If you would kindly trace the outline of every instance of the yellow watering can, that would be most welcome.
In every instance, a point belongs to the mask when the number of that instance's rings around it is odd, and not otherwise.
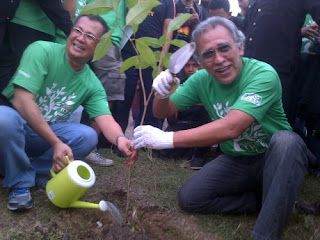
[[[100,209],[101,211],[105,211],[108,209],[108,205],[106,201],[101,201],[97,204],[83,201],[79,201],[79,199],[83,194],[87,192],[90,187],[94,184],[96,178],[94,172],[90,166],[86,163],[80,160],[75,160],[71,162],[68,157],[66,157],[68,162],[67,166],[57,174],[51,168],[50,172],[52,177],[48,182],[46,186],[46,192],[49,199],[55,206],[62,208],[91,208]]]

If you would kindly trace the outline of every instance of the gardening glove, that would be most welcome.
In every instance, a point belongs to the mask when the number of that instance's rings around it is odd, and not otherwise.
[[[134,129],[133,137],[131,145],[136,149],[146,147],[154,149],[167,149],[174,148],[173,141],[173,132],[165,132],[155,127],[149,125],[145,125],[143,126],[139,126]]]
[[[153,82],[152,86],[158,95],[163,99],[168,98],[173,91],[170,90],[174,89],[175,92],[175,90],[178,85],[180,82],[180,81],[177,77],[173,78],[172,74],[169,71],[169,69],[166,70],[161,72],[153,81]]]

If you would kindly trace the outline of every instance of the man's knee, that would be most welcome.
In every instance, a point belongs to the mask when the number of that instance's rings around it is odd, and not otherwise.
[[[86,125],[82,124],[79,124],[82,126],[76,131],[75,131],[73,139],[71,141],[73,142],[69,144],[77,144],[75,145],[82,144],[89,145],[93,148],[97,145],[98,141],[98,136],[95,130],[92,128]]]
[[[191,197],[189,193],[189,191],[187,191],[184,185],[179,189],[178,194],[178,201],[179,205],[182,209],[186,211],[190,211],[191,212],[192,210],[190,201],[190,197]]]
[[[305,143],[301,137],[297,134],[293,132],[289,131],[279,131],[272,136],[269,147],[269,151],[273,152],[275,155],[280,157],[282,163],[286,164],[293,163],[298,163],[302,165],[300,166],[306,166],[307,162],[307,147]]]
[[[204,203],[201,198],[200,200],[199,196],[196,196],[195,192],[192,190],[188,184],[189,183],[185,183],[179,190],[178,195],[178,201],[180,208],[188,212],[203,212],[204,207],[205,209]]]
[[[284,148],[293,149],[291,148],[301,147],[305,148],[306,147],[304,142],[301,137],[297,134],[293,132],[283,130],[285,131],[280,131],[275,133],[272,137],[270,141],[270,146],[278,147],[283,149]]]
[[[9,107],[4,106],[0,106],[0,136],[5,136],[3,137],[9,138],[14,131],[15,130],[18,128],[18,125],[21,125],[23,120],[19,114],[13,109]]]

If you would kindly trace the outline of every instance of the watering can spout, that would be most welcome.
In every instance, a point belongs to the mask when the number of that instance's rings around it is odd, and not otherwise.
[[[82,201],[75,201],[71,203],[69,207],[76,208],[89,208],[100,209],[102,211],[106,211],[108,207],[106,201],[100,201],[99,204],[93,203]]]

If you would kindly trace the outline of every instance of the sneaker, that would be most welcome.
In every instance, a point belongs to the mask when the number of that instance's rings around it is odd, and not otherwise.
[[[110,159],[105,158],[100,154],[98,150],[95,149],[84,159],[86,162],[91,163],[102,166],[112,166],[114,163],[114,161]]]
[[[202,168],[204,164],[204,159],[202,158],[197,157],[193,156],[190,162],[190,168],[194,170],[198,170]]]
[[[10,210],[19,210],[30,209],[33,205],[33,204],[29,188],[15,188],[17,189],[12,189],[12,190],[9,194],[9,199],[7,204],[7,208]]]

